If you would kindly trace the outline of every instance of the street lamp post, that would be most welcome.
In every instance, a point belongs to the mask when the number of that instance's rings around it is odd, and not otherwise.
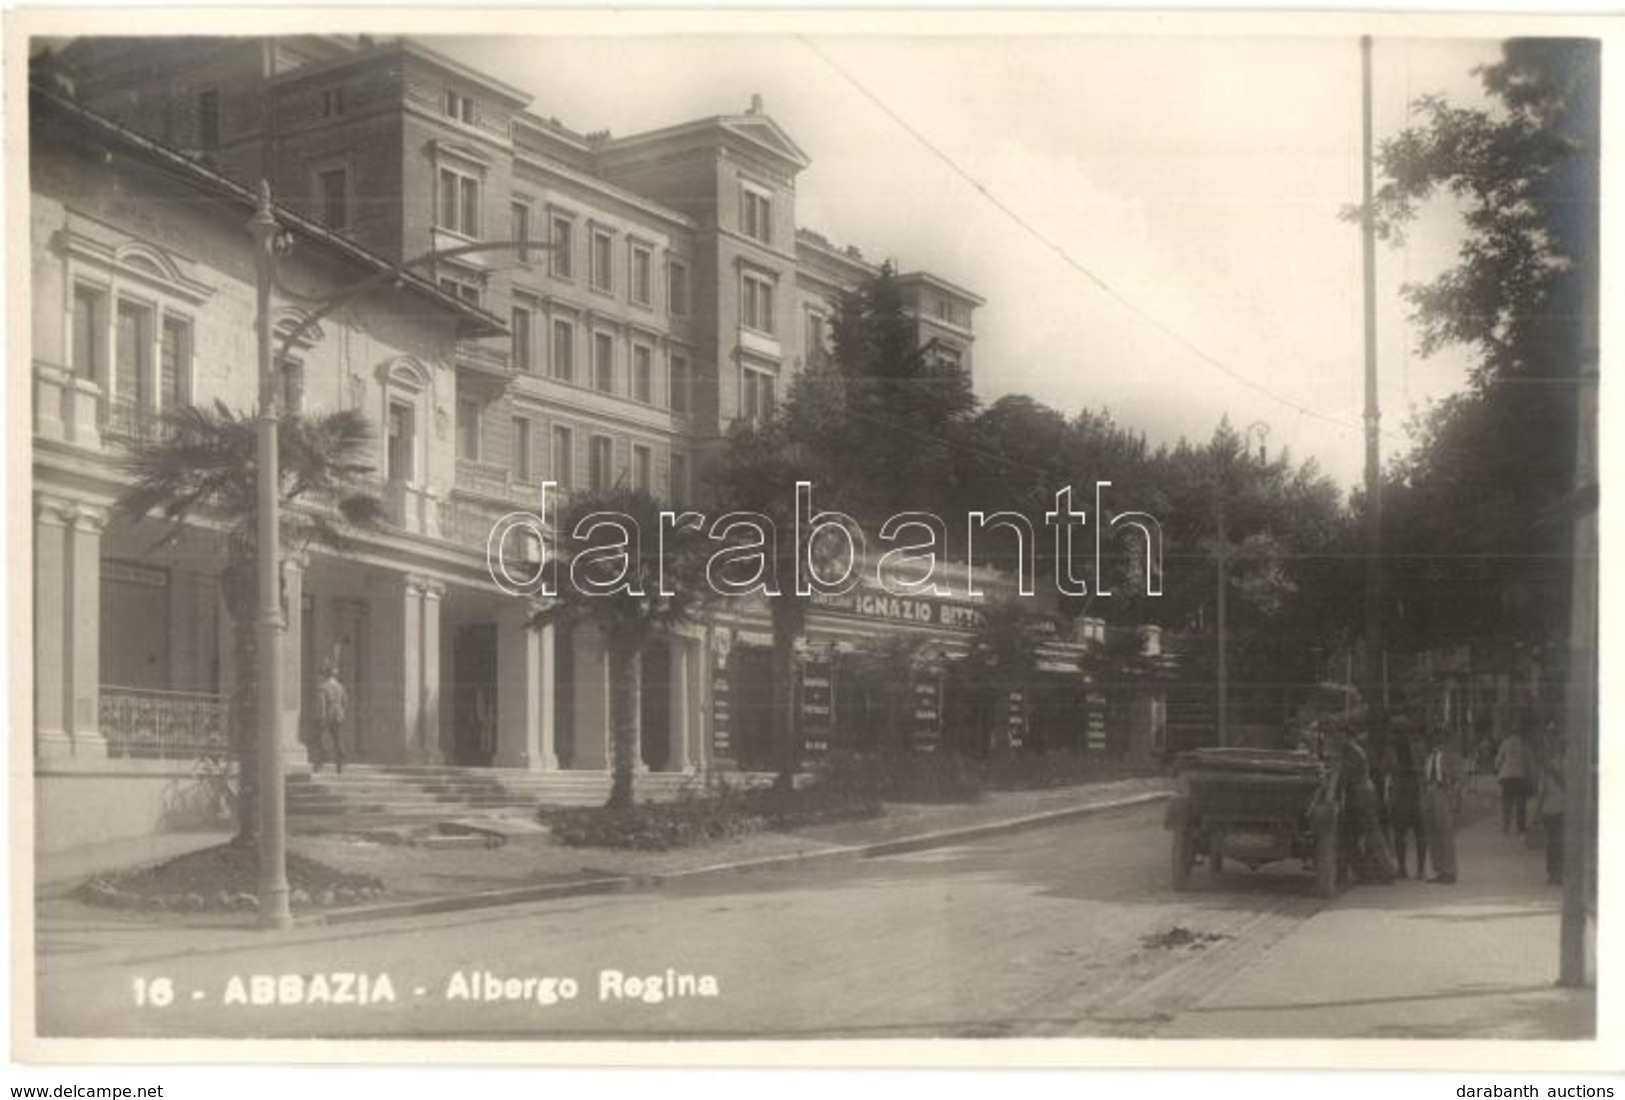
[[[286,860],[284,781],[281,738],[281,701],[284,677],[283,642],[286,623],[281,604],[280,571],[279,458],[278,452],[279,394],[271,341],[271,295],[279,227],[272,212],[269,183],[261,180],[257,210],[249,226],[255,242],[257,317],[256,326],[260,390],[257,429],[257,573],[259,604],[257,727],[256,743],[259,809],[259,924],[266,929],[281,929],[291,926]]]
[[[269,183],[262,179],[249,229],[254,239],[256,278],[256,338],[260,389],[257,430],[257,585],[259,601],[256,768],[258,793],[259,923],[265,929],[285,929],[292,925],[286,863],[285,781],[281,739],[281,703],[285,681],[284,642],[287,620],[282,604],[280,577],[280,472],[278,446],[281,390],[276,365],[281,355],[273,348],[272,299],[281,229],[274,214]],[[406,268],[438,258],[521,247],[543,251],[558,247],[554,242],[516,240],[473,244],[429,252],[398,267],[376,274],[324,299],[303,298],[283,288],[284,294],[322,304],[282,338],[281,353],[325,316],[365,292],[398,281]]]

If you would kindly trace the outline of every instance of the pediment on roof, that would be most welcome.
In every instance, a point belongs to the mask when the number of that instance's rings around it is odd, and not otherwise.
[[[726,130],[795,163],[800,167],[806,167],[811,161],[782,128],[767,116],[747,115],[724,119],[722,125]]]

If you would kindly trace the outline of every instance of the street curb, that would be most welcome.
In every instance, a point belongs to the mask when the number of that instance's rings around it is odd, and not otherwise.
[[[824,859],[875,857],[923,850],[1036,828],[1083,816],[1165,800],[1173,795],[1171,791],[1152,791],[1096,803],[1039,812],[1016,817],[882,841],[724,863],[659,874],[639,875],[633,874],[441,896],[349,908],[298,916],[293,923],[297,927],[340,925],[412,916],[430,915],[624,891],[632,888],[687,880],[703,876],[738,873]]]

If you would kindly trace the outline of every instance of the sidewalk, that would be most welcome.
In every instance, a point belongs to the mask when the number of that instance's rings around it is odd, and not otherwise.
[[[1558,1039],[1591,1037],[1594,1028],[1595,992],[1556,989],[1561,889],[1545,883],[1543,853],[1526,847],[1521,837],[1502,835],[1498,812],[1487,812],[1489,796],[1469,795],[1468,822],[1456,835],[1461,882],[1451,887],[1401,879],[1392,886],[1355,886],[1301,926],[1246,971],[1173,1021],[1158,1037],[1381,1038],[1471,1038]]]
[[[808,828],[793,833],[761,832],[697,847],[655,852],[558,846],[547,833],[511,836],[502,847],[441,850],[337,836],[293,836],[289,849],[345,871],[375,875],[385,883],[387,895],[366,906],[301,916],[299,924],[336,923],[463,909],[623,889],[672,877],[743,870],[797,860],[850,856],[954,842],[1165,797],[1169,786],[1160,776],[1030,791],[988,792],[978,803],[888,804],[884,817]],[[91,874],[145,865],[226,840],[224,835],[187,833],[116,842],[41,856],[36,867],[41,928],[94,915],[104,923],[212,927],[252,924],[252,918],[225,914],[151,914],[94,908],[64,897]]]

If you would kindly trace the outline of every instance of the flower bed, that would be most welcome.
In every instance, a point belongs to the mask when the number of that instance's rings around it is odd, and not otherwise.
[[[572,846],[623,848],[653,851],[689,846],[759,831],[784,831],[831,822],[872,818],[885,812],[878,800],[818,786],[792,790],[761,788],[743,790],[722,785],[701,794],[686,794],[673,802],[647,803],[622,810],[599,808],[543,811],[538,817],[549,827],[556,842]]]
[[[252,844],[229,843],[186,854],[157,865],[96,876],[75,890],[73,896],[84,902],[116,908],[187,912],[253,911],[258,907],[258,852]],[[312,909],[359,904],[383,894],[384,886],[376,877],[344,872],[317,861],[290,853],[286,859],[292,909]]]

